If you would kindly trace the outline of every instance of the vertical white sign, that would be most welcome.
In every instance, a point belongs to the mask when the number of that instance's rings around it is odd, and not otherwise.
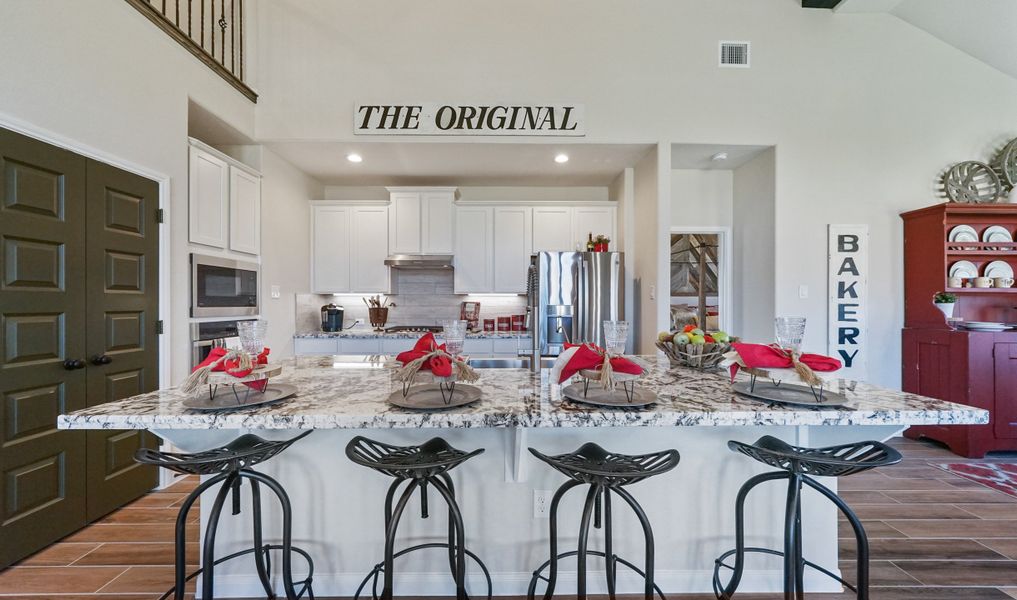
[[[850,379],[865,379],[867,372],[867,340],[869,227],[865,225],[829,225],[829,312],[828,353],[844,362],[843,376]]]

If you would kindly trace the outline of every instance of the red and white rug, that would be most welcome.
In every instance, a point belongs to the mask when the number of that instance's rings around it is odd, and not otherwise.
[[[1017,464],[1011,463],[950,463],[935,465],[940,468],[959,476],[963,477],[1004,493],[1017,497]]]

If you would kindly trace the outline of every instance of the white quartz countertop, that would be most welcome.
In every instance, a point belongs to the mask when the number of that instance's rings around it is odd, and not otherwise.
[[[148,393],[58,416],[60,429],[273,429],[558,427],[826,425],[878,425],[987,424],[988,411],[861,383],[840,380],[838,391],[849,399],[848,407],[824,409],[776,407],[732,393],[726,373],[670,368],[664,358],[644,357],[651,365],[651,372],[638,384],[657,392],[659,401],[643,409],[615,409],[578,404],[562,398],[559,385],[551,385],[549,368],[535,374],[526,369],[478,369],[483,397],[471,406],[424,413],[395,407],[387,402],[388,395],[400,389],[400,383],[392,379],[392,360],[381,357],[304,356],[282,360],[283,374],[273,381],[294,384],[299,391],[294,397],[272,404],[233,411],[205,412],[184,408],[185,394],[174,388]]]
[[[316,330],[299,332],[292,336],[296,339],[344,338],[374,338],[397,339],[419,339],[423,334],[419,332],[377,332],[373,328],[363,327],[354,327],[337,332],[327,332]],[[467,337],[473,339],[530,339],[531,335],[528,331],[506,332],[480,332],[467,332]],[[435,334],[438,338],[442,334]]]

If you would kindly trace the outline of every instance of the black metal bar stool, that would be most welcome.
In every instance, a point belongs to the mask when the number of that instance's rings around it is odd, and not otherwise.
[[[467,460],[483,453],[483,449],[466,452],[455,449],[442,439],[434,438],[418,446],[395,446],[357,436],[346,445],[346,455],[353,462],[394,478],[385,497],[384,517],[386,533],[384,557],[368,574],[357,589],[354,598],[358,598],[368,582],[372,581],[372,597],[376,599],[391,600],[393,596],[394,560],[416,550],[439,548],[447,549],[449,566],[457,587],[456,600],[466,600],[468,596],[466,589],[466,558],[468,557],[481,567],[487,582],[487,599],[492,597],[492,581],[486,565],[472,552],[466,548],[463,519],[455,495],[455,489],[449,471]],[[448,543],[426,543],[395,551],[395,538],[400,518],[414,491],[420,489],[421,518],[429,518],[427,492],[428,486],[435,487],[448,507]],[[408,483],[393,508],[393,501],[400,484]],[[377,590],[378,576],[383,573],[383,587],[380,597]]]
[[[654,541],[651,526],[642,508],[624,487],[674,469],[680,461],[680,455],[675,449],[642,455],[626,455],[610,453],[594,443],[587,443],[574,452],[555,456],[547,456],[532,448],[530,452],[539,459],[570,478],[554,494],[550,507],[550,558],[534,572],[530,582],[527,598],[534,599],[538,580],[548,582],[543,598],[550,600],[553,596],[557,580],[559,559],[577,556],[578,568],[577,598],[583,600],[587,597],[586,584],[587,554],[605,558],[607,587],[610,598],[615,599],[617,568],[619,563],[643,577],[645,581],[644,596],[647,600],[652,599],[655,591],[663,599],[664,595],[654,581]],[[611,497],[615,493],[628,504],[640,522],[645,539],[645,563],[643,571],[614,554],[612,547],[613,539]],[[589,485],[581,521],[577,550],[559,554],[557,538],[558,507],[565,493],[582,484]],[[588,550],[588,540],[591,517],[595,528],[605,527],[605,551]],[[541,574],[549,567],[547,578]]]
[[[900,462],[903,458],[896,450],[884,444],[873,441],[819,448],[804,448],[792,446],[771,436],[764,436],[752,445],[734,441],[728,442],[729,448],[780,470],[751,477],[740,489],[736,501],[736,548],[721,555],[715,562],[713,586],[717,598],[724,600],[732,598],[739,584],[744,568],[746,553],[760,553],[783,557],[784,598],[800,600],[804,598],[804,568],[809,566],[834,579],[853,591],[860,600],[869,600],[869,550],[866,534],[860,520],[839,496],[815,480],[813,476],[841,477]],[[849,521],[855,534],[857,546],[856,583],[852,585],[829,571],[805,559],[802,552],[801,493],[803,484],[813,488],[836,505]],[[750,491],[758,485],[770,481],[787,479],[788,483],[784,528],[784,551],[745,546],[745,534],[744,503]],[[720,578],[721,567],[732,570],[733,574],[727,586],[722,585]],[[732,555],[736,556],[734,567],[723,562]]]
[[[287,600],[296,600],[305,594],[313,600],[311,585],[314,563],[305,551],[291,545],[291,531],[292,515],[290,501],[283,487],[274,479],[250,468],[271,458],[311,432],[309,431],[288,440],[269,441],[252,434],[243,435],[223,447],[196,453],[173,453],[142,449],[136,453],[135,460],[141,463],[156,465],[181,473],[210,476],[185,498],[178,513],[175,530],[175,585],[159,599],[164,600],[172,594],[176,600],[184,599],[186,582],[202,573],[202,598],[213,598],[214,567],[226,561],[248,554],[253,554],[257,573],[268,598],[276,598],[269,577],[271,551],[281,551],[284,587]],[[218,559],[214,556],[216,532],[220,516],[228,494],[232,491],[232,515],[240,514],[240,489],[245,478],[250,484],[252,499],[253,533],[253,547]],[[203,546],[200,569],[188,575],[186,571],[186,525],[189,511],[202,493],[221,483],[210,511]],[[267,486],[279,500],[283,514],[282,544],[264,544],[262,533],[260,484]],[[291,552],[296,552],[306,559],[308,566],[308,576],[297,584],[301,586],[298,594],[292,581]]]

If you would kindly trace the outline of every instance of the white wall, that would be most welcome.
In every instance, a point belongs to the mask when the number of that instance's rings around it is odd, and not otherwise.
[[[456,102],[559,99],[585,103],[588,142],[655,142],[777,145],[781,156],[777,173],[776,311],[801,313],[818,323],[826,321],[825,294],[798,299],[799,284],[821,291],[826,285],[826,230],[829,223],[869,223],[872,237],[871,304],[870,343],[887,357],[869,371],[873,382],[899,384],[899,330],[903,323],[900,212],[936,202],[935,179],[945,166],[963,159],[987,159],[998,143],[1017,134],[1012,108],[1017,102],[1017,81],[893,16],[885,14],[838,14],[821,10],[804,10],[793,0],[648,0],[620,3],[609,0],[520,1],[508,5],[470,0],[438,0],[424,9],[411,0],[392,0],[382,3],[336,3],[325,0],[278,0],[262,6],[259,82],[265,92],[259,107],[258,136],[271,139],[353,140],[351,119],[354,103],[415,99]],[[752,40],[752,69],[718,69],[717,42],[723,39]],[[809,327],[806,348],[825,349],[825,327]]]
[[[732,299],[732,333],[747,341],[769,343],[774,336],[773,321],[776,313],[775,302],[775,187],[776,150],[770,149],[735,170],[733,178],[732,277],[734,284]],[[825,325],[813,321],[810,331],[819,328],[825,331]]]
[[[479,201],[572,202],[583,202],[615,200],[609,194],[609,188],[605,186],[521,186],[464,186],[458,187],[460,201]],[[389,200],[389,193],[384,186],[353,186],[327,185],[324,189],[324,200],[347,200],[352,201]]]
[[[649,152],[634,168],[632,224],[634,242],[631,246],[633,254],[633,311],[635,351],[642,354],[653,354],[657,352],[654,344],[660,330],[669,329],[669,305],[670,275],[669,252],[660,252],[660,246],[669,247],[670,189],[670,145],[659,143],[657,148]]]
[[[187,143],[187,111],[188,97],[217,114],[242,133],[254,133],[254,105],[124,1],[69,2],[58,0],[13,0],[0,2],[0,52],[4,85],[0,85],[0,126],[19,128],[29,133],[49,133],[75,149],[109,161],[128,164],[134,170],[163,182],[162,193],[169,221],[160,233],[169,243],[171,266],[162,272],[162,291],[170,305],[163,305],[161,317],[169,320],[170,373],[177,382],[187,373],[190,361],[188,324],[187,207],[188,148]]]
[[[690,226],[695,227],[730,227],[732,223],[734,171],[723,170],[675,169],[671,171],[671,222],[674,227]]]

